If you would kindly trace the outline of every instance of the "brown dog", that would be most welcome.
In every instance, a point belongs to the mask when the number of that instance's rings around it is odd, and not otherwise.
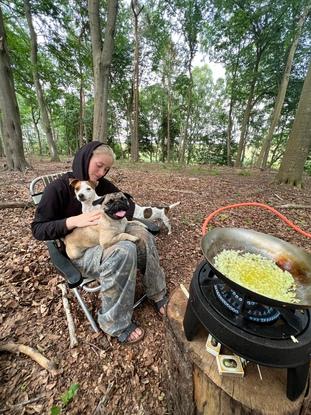
[[[121,192],[116,193],[110,193],[93,202],[94,205],[101,204],[102,217],[97,225],[89,226],[81,228],[76,228],[69,234],[64,239],[67,254],[70,259],[76,259],[82,256],[83,252],[89,248],[100,244],[103,248],[107,248],[120,241],[128,240],[129,241],[136,242],[139,238],[125,232],[127,224],[129,223],[125,216],[129,206],[128,198]],[[137,221],[132,221],[141,225],[145,227],[146,226]]]

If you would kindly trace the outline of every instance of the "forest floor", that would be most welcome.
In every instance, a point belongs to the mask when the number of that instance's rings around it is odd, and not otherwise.
[[[114,338],[104,343],[102,335],[94,334],[76,302],[71,302],[79,345],[71,350],[59,283],[63,281],[49,262],[46,246],[32,237],[29,229],[35,208],[0,209],[1,220],[0,237],[0,345],[9,342],[21,343],[36,349],[49,359],[57,362],[59,373],[53,376],[25,354],[0,352],[0,413],[5,415],[18,414],[50,414],[52,406],[63,407],[62,413],[75,414],[94,414],[100,401],[104,410],[96,413],[131,415],[138,414],[162,415],[170,413],[166,394],[164,369],[166,362],[163,354],[164,338],[164,324],[147,302],[142,305],[134,312],[134,317],[147,332],[143,341],[131,346],[120,345]],[[252,201],[265,203],[275,207],[286,204],[311,205],[311,177],[306,177],[304,190],[274,183],[275,172],[261,172],[257,170],[239,170],[225,167],[201,166],[183,169],[141,163],[136,166],[122,163],[110,170],[109,177],[118,187],[132,194],[140,205],[182,203],[172,211],[172,234],[167,236],[164,232],[156,237],[161,263],[166,273],[168,289],[170,293],[182,283],[188,286],[198,262],[203,258],[200,246],[202,222],[207,215],[219,207],[234,203]],[[268,211],[252,207],[244,207],[222,213],[212,220],[213,226],[247,228],[270,234],[311,251],[310,241],[291,229]],[[0,201],[30,201],[28,189],[30,181],[36,176],[70,169],[71,161],[52,163],[33,160],[33,169],[23,173],[0,171]],[[279,208],[281,212],[303,229],[310,232],[311,226],[311,211],[307,209],[289,209]],[[68,390],[78,383],[79,389],[69,404],[65,405]],[[93,311],[99,305],[95,293],[86,298]]]

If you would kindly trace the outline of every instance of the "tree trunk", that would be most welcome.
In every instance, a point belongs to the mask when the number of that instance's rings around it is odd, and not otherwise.
[[[38,69],[38,59],[37,52],[38,48],[37,43],[37,36],[33,26],[31,11],[30,0],[24,0],[24,8],[27,21],[30,33],[31,47],[31,55],[32,71],[33,77],[37,98],[38,104],[40,109],[41,117],[42,128],[46,135],[50,151],[51,161],[59,161],[59,157],[57,151],[56,145],[53,138],[52,129],[47,107],[44,95],[42,86],[40,80]]]
[[[227,164],[228,166],[232,166],[232,155],[231,146],[232,140],[233,118],[233,111],[236,99],[236,85],[235,87],[237,77],[239,64],[240,60],[240,51],[241,47],[239,47],[236,59],[234,63],[233,71],[232,74],[232,78],[230,82],[230,103],[228,117],[228,125],[226,139],[226,158]]]
[[[294,56],[298,43],[302,30],[304,23],[311,9],[309,4],[305,9],[297,24],[297,28],[288,56],[286,65],[283,76],[282,81],[280,85],[275,104],[271,118],[271,121],[268,133],[264,139],[262,146],[256,165],[256,167],[265,169],[267,165],[268,156],[273,136],[275,129],[278,124],[286,93],[293,61]]]
[[[171,82],[170,75],[168,75],[168,87],[167,96],[168,94],[167,101],[167,162],[170,163],[171,159],[171,110],[172,106],[171,87]]]
[[[166,129],[167,133],[167,149],[166,147],[167,155],[167,162],[170,163],[172,158],[172,149],[173,149],[171,141],[171,131],[172,109],[172,70],[173,72],[172,66],[172,62],[174,62],[176,58],[173,48],[172,43],[170,42],[168,50],[168,59],[166,60],[167,66],[167,125]]]
[[[138,22],[138,17],[144,7],[139,8],[137,0],[131,0],[131,7],[133,12],[134,18],[134,31],[135,43],[134,60],[133,83],[133,107],[132,118],[133,120],[132,124],[133,128],[131,144],[131,157],[132,161],[137,162],[139,158],[139,138],[138,134],[139,128],[139,45]]]
[[[3,138],[4,134],[3,133],[3,125],[1,115],[1,110],[0,112],[0,157],[4,157],[5,156],[4,152],[3,143]]]
[[[241,167],[242,165],[243,156],[245,149],[246,142],[246,138],[247,134],[246,135],[247,127],[249,122],[251,110],[255,84],[253,83],[251,87],[251,90],[248,99],[245,111],[243,117],[239,142],[237,155],[236,158],[235,167]]]
[[[131,142],[133,134],[132,114],[133,99],[133,95],[131,93],[128,99],[127,98],[124,93],[125,110],[126,112],[127,132],[127,157],[125,158],[129,159],[131,151],[130,150],[131,146]]]
[[[34,126],[37,136],[38,140],[39,150],[39,155],[42,156],[42,145],[41,141],[40,132],[38,127],[38,123],[40,118],[40,114],[37,119],[35,119],[35,115],[33,107],[31,107],[31,113]]]
[[[226,151],[227,165],[230,166],[232,165],[231,154],[231,150],[232,134],[232,130],[233,124],[232,115],[234,103],[233,102],[233,98],[231,95],[230,104],[228,118],[228,124],[226,144]]]
[[[273,164],[281,158],[283,154],[282,147],[283,142],[282,141],[282,137],[284,137],[284,132],[286,125],[285,121],[282,126],[282,128],[280,132],[280,138],[276,144],[274,145],[270,159],[269,164],[269,168],[272,168]]]
[[[306,161],[311,147],[311,63],[310,63],[301,94],[294,122],[278,174],[277,179],[278,183],[286,183],[300,187],[302,186],[302,179],[304,167]]]
[[[84,132],[84,128],[85,108],[85,98],[83,80],[83,76],[84,75],[80,74],[80,79],[79,98],[79,136],[78,140],[80,149],[83,146],[84,142],[83,143]]]
[[[91,38],[92,48],[93,68],[94,80],[94,105],[93,128],[93,140],[100,140],[101,123],[102,119],[101,106],[99,105],[103,100],[103,90],[104,86],[103,77],[103,71],[101,59],[102,46],[101,31],[100,19],[99,6],[99,0],[88,0],[88,12],[90,27]]]
[[[0,114],[2,129],[3,148],[7,159],[8,169],[24,171],[29,166],[25,159],[22,136],[20,115],[15,92],[14,82],[6,40],[2,11],[0,6]]]
[[[188,65],[189,81],[188,93],[187,102],[187,109],[185,125],[182,138],[181,145],[181,150],[179,160],[181,164],[184,164],[185,158],[185,152],[188,145],[189,122],[192,104],[192,89],[193,85],[192,72],[192,61],[194,57],[194,54],[192,50],[190,52],[190,56]]]
[[[107,20],[104,41],[102,44],[101,36],[100,9],[98,0],[88,0],[88,10],[92,43],[93,64],[94,78],[94,110],[93,133],[93,139],[106,143],[108,139],[108,99],[110,83],[110,76],[112,57],[114,46],[114,38],[118,6],[118,0],[107,0]]]
[[[262,51],[257,50],[257,54],[255,66],[249,94],[247,103],[242,122],[240,138],[238,148],[235,165],[237,167],[242,167],[242,161],[243,153],[245,149],[247,132],[251,111],[253,103],[253,97],[258,75],[258,70],[261,57]]]

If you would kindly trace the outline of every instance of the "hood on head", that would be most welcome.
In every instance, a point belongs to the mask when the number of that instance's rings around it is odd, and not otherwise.
[[[96,148],[103,144],[102,142],[97,141],[93,141],[91,142],[86,144],[78,150],[75,156],[73,161],[72,168],[73,174],[76,179],[83,180],[87,180],[89,179],[88,172],[89,163],[93,153]]]

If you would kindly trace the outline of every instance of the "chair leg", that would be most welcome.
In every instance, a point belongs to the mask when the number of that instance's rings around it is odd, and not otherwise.
[[[142,303],[147,299],[147,295],[145,293],[133,306],[133,310],[135,309]]]
[[[77,287],[75,288],[72,289],[72,290],[78,301],[82,309],[86,316],[94,331],[98,333],[100,330],[93,317],[85,303],[80,294]]]

